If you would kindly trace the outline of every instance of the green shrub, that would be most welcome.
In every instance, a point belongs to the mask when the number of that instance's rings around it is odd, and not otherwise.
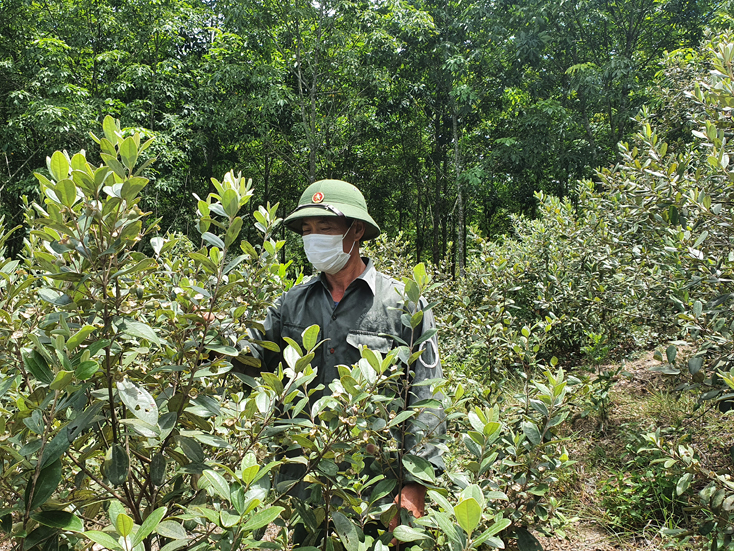
[[[282,241],[273,240],[277,206],[259,207],[253,214],[263,242],[254,245],[239,237],[244,222],[239,213],[252,194],[251,183],[232,173],[212,182],[216,192],[198,201],[199,245],[177,235],[157,236],[157,224],[139,209],[140,192],[148,182],[140,175],[152,158],[136,166],[148,147],[137,134],[125,136],[112,118],[106,117],[99,142],[103,164],[94,168],[83,153],[56,152],[48,160],[48,176],[38,174],[44,203],[31,205],[26,213],[31,229],[22,260],[1,260],[0,308],[0,458],[2,462],[0,526],[25,549],[69,549],[94,542],[111,550],[285,548],[299,524],[325,549],[384,550],[390,537],[383,528],[396,509],[383,499],[402,483],[383,476],[401,466],[432,489],[428,516],[394,531],[411,549],[503,547],[503,541],[534,542],[527,529],[561,525],[564,519],[548,495],[557,471],[570,463],[552,433],[567,417],[564,373],[545,373],[543,382],[533,381],[528,368],[524,396],[503,414],[482,395],[441,379],[428,381],[436,397],[407,410],[398,398],[405,395],[406,373],[419,354],[400,346],[384,356],[364,348],[359,364],[342,367],[327,396],[313,403],[309,398],[318,366],[311,365],[319,328],[309,327],[302,335],[302,345],[289,341],[279,370],[253,378],[241,372],[242,366],[257,367],[257,362],[234,347],[258,321],[275,296],[297,282],[277,260]],[[449,472],[438,478],[426,462],[399,447],[394,435],[417,410],[436,406],[439,399],[463,451]],[[437,291],[421,264],[406,277],[406,305]],[[288,493],[297,481],[284,478],[288,463],[301,464],[313,495],[305,501]],[[535,365],[538,350],[527,329],[511,349],[524,363]],[[449,442],[419,427],[423,440],[448,449]],[[369,522],[379,523],[377,537],[362,533]],[[262,529],[273,525],[272,542],[261,540]],[[367,469],[369,461],[382,464],[380,474]],[[415,312],[407,312],[404,323],[412,324]]]

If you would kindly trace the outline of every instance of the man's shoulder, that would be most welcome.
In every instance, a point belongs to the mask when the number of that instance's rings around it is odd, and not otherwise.
[[[383,299],[392,299],[398,301],[402,301],[402,297],[404,292],[405,286],[402,282],[390,276],[379,271],[376,271],[375,278],[375,294]]]
[[[290,289],[282,294],[280,298],[282,302],[287,302],[296,301],[305,297],[314,286],[320,284],[318,276],[313,276],[308,279],[294,286]]]

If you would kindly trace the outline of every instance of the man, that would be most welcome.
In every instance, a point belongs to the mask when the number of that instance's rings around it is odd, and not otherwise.
[[[408,343],[417,340],[422,333],[435,327],[431,310],[425,311],[422,323],[413,333],[401,323],[402,284],[376,271],[372,261],[360,256],[360,242],[379,236],[380,229],[369,214],[362,194],[354,185],[338,180],[322,180],[312,184],[303,193],[295,210],[284,221],[286,226],[302,236],[306,255],[320,275],[282,295],[268,311],[261,339],[274,342],[284,348],[284,336],[300,342],[302,331],[316,323],[320,328],[319,340],[327,340],[317,350],[312,364],[318,367],[318,377],[315,382],[328,389],[328,384],[339,377],[337,366],[356,364],[360,358],[360,344],[384,354],[397,345],[388,335],[396,335]],[[412,367],[414,374],[413,383],[442,376],[436,340],[434,336],[426,342],[423,354]],[[423,516],[426,488],[415,480],[403,486],[394,501],[417,517]],[[417,446],[415,435],[410,431],[403,452],[422,456],[440,470],[444,464],[435,446]],[[435,410],[421,412],[416,418],[422,423],[435,429],[434,434],[445,434],[445,426],[440,420],[442,412]],[[281,358],[279,354],[255,347],[252,352],[262,360],[262,369],[275,370]],[[409,404],[433,397],[428,386],[411,386]],[[389,528],[394,529],[400,517],[396,514]]]

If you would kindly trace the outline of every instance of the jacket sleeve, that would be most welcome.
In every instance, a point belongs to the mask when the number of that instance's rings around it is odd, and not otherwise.
[[[443,407],[423,407],[408,425],[408,432],[405,439],[405,453],[418,456],[430,462],[433,466],[437,475],[444,470],[444,464],[439,447],[429,442],[443,439],[446,432],[446,426]],[[435,334],[419,346],[424,352],[412,366],[413,375],[408,402],[409,407],[424,400],[433,399],[441,402],[443,398],[442,393],[432,394],[431,385],[418,385],[423,382],[443,377],[442,369],[439,357],[437,337]],[[424,312],[421,330],[414,340],[418,339],[426,332],[436,327],[432,311],[428,310]],[[421,482],[413,478],[409,473],[404,472],[405,480],[409,482]]]

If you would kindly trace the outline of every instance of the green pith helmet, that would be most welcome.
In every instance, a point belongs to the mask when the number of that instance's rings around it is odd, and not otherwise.
[[[361,240],[373,239],[380,234],[380,228],[368,213],[365,200],[361,192],[353,185],[347,182],[339,180],[320,180],[310,185],[302,194],[297,207],[284,221],[285,226],[297,233],[302,235],[302,220],[307,217],[338,216],[360,220],[365,223],[365,232]]]

